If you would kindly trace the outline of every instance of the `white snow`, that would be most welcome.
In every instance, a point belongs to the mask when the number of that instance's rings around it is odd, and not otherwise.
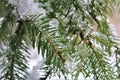
[[[23,18],[29,15],[43,14],[45,14],[45,10],[43,8],[39,8],[39,7],[38,3],[36,3],[32,0],[9,0],[9,3],[15,6],[18,12],[19,15],[21,15],[19,16]]]

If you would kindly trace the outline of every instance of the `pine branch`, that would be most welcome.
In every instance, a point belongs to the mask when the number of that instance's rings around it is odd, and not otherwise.
[[[52,68],[48,71],[47,71],[44,78],[40,78],[39,80],[46,80],[51,73],[53,69]]]
[[[10,80],[15,80],[14,75],[14,70],[15,60],[15,56],[18,56],[16,54],[18,54],[16,51],[18,47],[20,44],[18,43],[21,43],[23,34],[24,34],[22,26],[22,21],[20,21],[22,20],[18,21],[18,27],[16,31],[15,32],[17,37],[16,42],[14,38],[13,41],[10,42],[14,42],[10,44],[11,46],[11,48],[14,53],[14,54],[10,55],[12,56],[11,59],[12,60],[11,63],[11,69],[10,73],[11,71],[10,76]],[[16,37],[15,36],[15,38],[16,38]]]
[[[38,38],[39,39],[38,42],[38,48],[42,48],[39,46],[45,45],[47,45],[43,47],[44,49],[43,48],[44,51],[42,52],[45,52],[45,49],[48,50],[48,54],[50,52],[47,48],[47,47],[50,43],[51,48],[55,54],[57,54],[60,59],[62,62],[63,64],[65,62],[64,55],[63,57],[61,50],[60,52],[59,48],[56,48],[60,46],[55,44],[57,41],[54,41],[54,40],[56,36],[53,34],[58,32],[57,31],[55,28],[56,27],[50,27],[48,23],[49,21],[49,19],[45,17],[39,18],[41,17],[38,17],[42,15],[34,15],[36,16],[31,16],[30,19],[31,22],[32,20],[32,23],[28,23],[28,24],[32,24],[31,27],[32,28],[36,29],[37,30],[37,34],[35,31],[36,35],[39,35],[39,37],[37,37],[35,38],[34,33],[34,31],[32,34],[30,33],[31,36],[34,37],[35,39],[33,40],[32,39],[33,43],[33,46],[35,44],[36,40],[36,39],[37,38]],[[41,39],[44,38],[49,42],[44,42],[43,40],[42,45],[39,45],[42,40]],[[42,21],[38,23],[37,20],[39,19],[43,20]],[[53,57],[52,55],[51,59]],[[61,37],[60,35],[59,37]]]
[[[10,80],[15,80],[14,75],[14,69],[15,59],[15,55],[13,53],[13,56],[11,58],[11,66],[10,70],[11,68],[10,75]]]
[[[9,14],[8,12],[7,17],[6,15],[1,24],[0,30],[0,34],[1,38],[0,39],[0,43],[3,43],[1,42],[6,43],[7,42],[9,37],[11,37],[11,34],[14,32],[12,32],[15,28],[15,24],[14,26],[15,23],[14,14],[12,14],[13,7],[10,7]],[[9,36],[8,37],[8,35],[9,35]]]
[[[4,62],[9,65],[2,65],[0,66],[6,66],[5,67],[6,70],[4,70],[4,67],[3,68],[4,72],[3,70],[3,72],[2,74],[6,75],[1,77],[3,79],[15,80],[16,78],[19,79],[26,80],[26,77],[24,73],[28,73],[25,71],[27,71],[26,69],[28,68],[26,63],[27,59],[26,61],[27,58],[25,53],[21,51],[26,51],[25,43],[22,43],[24,33],[23,22],[22,20],[18,22],[18,25],[16,30],[13,36],[12,37],[11,41],[10,39],[9,47],[4,54],[5,54],[7,62]],[[19,76],[20,75],[22,76]]]
[[[5,59],[6,61],[1,62],[0,68],[2,65],[2,75],[1,80],[3,79],[8,80],[6,79],[15,80],[15,79],[22,80],[26,80],[24,73],[27,73],[26,70],[28,66],[26,63],[27,61],[26,54],[22,51],[26,51],[26,43],[30,45],[32,44],[33,48],[37,45],[39,53],[41,49],[41,51],[44,58],[45,55],[46,59],[46,64],[54,66],[56,68],[56,75],[61,69],[61,72],[65,73],[64,63],[71,58],[71,59],[75,64],[76,69],[75,70],[76,76],[78,77],[80,72],[83,72],[86,76],[87,77],[91,75],[93,75],[95,80],[100,80],[98,79],[107,80],[113,79],[114,74],[111,68],[113,69],[106,58],[110,51],[112,46],[114,46],[114,43],[111,44],[112,41],[109,37],[109,28],[108,24],[106,20],[106,11],[108,8],[108,3],[113,1],[109,0],[87,0],[86,4],[85,3],[86,0],[73,0],[75,1],[70,0],[56,1],[57,2],[50,0],[52,1],[41,0],[43,1],[38,1],[42,4],[47,4],[47,7],[46,5],[42,5],[42,6],[46,11],[46,17],[48,18],[41,18],[41,16],[37,15],[32,16],[29,23],[27,20],[20,19],[22,20],[18,20],[18,25],[16,25],[17,20],[16,20],[12,11],[8,11],[10,12],[4,19],[2,23],[2,27],[0,27],[0,43],[4,43],[8,42],[9,43],[7,49],[4,53],[5,53]],[[93,22],[94,20],[97,24],[98,28],[97,32],[104,35],[106,39],[105,38],[104,40],[102,36],[90,36],[91,32],[89,31],[94,28]],[[59,24],[58,29],[49,26],[49,21],[53,19],[58,19]],[[45,79],[50,75],[51,71],[51,70],[46,73],[44,80]],[[101,16],[103,18],[103,22],[101,21],[96,18],[97,16]],[[72,33],[72,37],[68,37],[67,32],[64,31],[68,31],[68,33]],[[15,13],[20,17],[19,13]],[[3,2],[7,0],[0,0],[1,1]],[[118,67],[118,63],[116,61],[117,65]],[[22,77],[20,76],[18,75],[22,75]],[[12,30],[15,29],[15,31]],[[104,8],[106,7],[107,9]],[[85,25],[82,24],[84,23]]]
[[[95,53],[95,56],[98,62],[97,62],[100,66],[101,69],[103,73],[103,75],[105,78],[103,79],[107,80],[111,79],[110,78],[108,75],[110,75],[106,72],[110,70],[111,69],[107,70],[109,69],[105,66],[102,66],[106,64],[102,64],[105,62],[101,61],[101,58],[105,56],[100,57],[99,58],[100,55],[98,54],[101,54],[96,51],[96,48],[92,43],[89,38],[87,38],[87,42],[88,46],[92,49],[93,53],[94,55]],[[112,80],[113,76],[111,76],[111,78]],[[103,53],[104,53],[104,52],[103,51]],[[104,61],[105,61],[105,60],[104,59]],[[94,73],[94,75],[95,75],[95,74]],[[111,75],[112,75],[112,74],[111,73]]]
[[[62,62],[63,64],[65,61],[65,60],[63,56],[62,55],[61,51],[58,50],[53,42],[51,37],[44,31],[41,31],[46,37],[48,41],[51,45],[56,54],[58,55]]]

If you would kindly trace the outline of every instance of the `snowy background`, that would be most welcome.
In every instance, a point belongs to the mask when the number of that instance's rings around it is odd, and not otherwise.
[[[34,2],[33,0],[9,0],[9,3],[15,6],[17,10],[17,12],[15,9],[15,13],[18,13],[20,17],[17,18],[24,18],[28,16],[34,14],[32,15],[37,14],[43,14],[43,17],[46,13],[46,11],[41,7],[39,7],[39,4]],[[29,67],[28,72],[31,74],[29,75],[28,76],[29,79],[27,80],[39,80],[40,75],[39,71],[39,67],[40,68],[46,64],[44,64],[44,60],[41,55],[40,53],[38,56],[37,49],[38,48],[32,49],[34,48],[30,47],[29,52],[31,53],[29,61],[30,66]],[[115,29],[119,28],[120,28],[120,27],[117,23],[117,27],[114,26],[116,26],[115,23],[112,23],[111,20],[109,21],[113,24],[110,24],[110,28],[111,28],[113,34],[117,37],[119,37],[119,34],[117,30]],[[57,26],[58,24],[59,23],[55,20],[54,20],[52,21],[51,21],[50,25]],[[81,74],[80,73],[79,80],[91,80],[93,79],[87,78],[89,79],[85,79],[83,75]],[[114,59],[115,55],[112,55],[114,56],[110,58],[110,62],[113,63],[114,63],[115,60]],[[72,63],[70,63],[67,65],[70,70],[73,66],[74,67],[73,65],[72,67],[73,63]],[[60,79],[56,76],[55,76],[51,79],[54,80],[58,80]],[[67,76],[71,79],[72,79],[72,76],[70,75]],[[0,22],[4,19],[1,17],[0,20]],[[63,80],[65,79],[61,79],[59,80]]]

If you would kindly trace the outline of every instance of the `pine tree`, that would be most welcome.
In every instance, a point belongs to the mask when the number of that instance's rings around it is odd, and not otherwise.
[[[41,7],[44,12],[43,13],[37,9],[38,4],[34,5],[32,3],[28,3],[32,5],[27,5],[26,3],[33,0],[26,1],[28,0],[0,0],[0,16],[4,18],[0,22],[0,62],[1,60],[0,67],[0,80],[27,80],[26,74],[29,75],[27,71],[29,66],[28,61],[30,55],[28,50],[31,45],[34,49],[36,46],[38,50],[38,54],[42,54],[45,61],[45,65],[42,69],[46,72],[44,76],[38,80],[45,80],[48,78],[50,79],[54,75],[60,78],[64,76],[64,79],[69,80],[79,80],[79,75],[82,74],[87,78],[88,77],[94,80],[116,80],[119,76],[119,61],[120,54],[119,56],[120,50],[118,44],[114,39],[115,39],[111,32],[108,20],[107,22],[108,16],[113,11],[115,3],[119,6],[120,1],[116,0],[112,1],[113,0],[34,0],[39,3],[39,7]],[[112,56],[115,55],[115,62],[113,63],[110,62],[110,57],[114,57]],[[26,6],[22,7],[24,3]],[[28,6],[34,6],[32,8]],[[68,78],[71,77],[71,79]]]

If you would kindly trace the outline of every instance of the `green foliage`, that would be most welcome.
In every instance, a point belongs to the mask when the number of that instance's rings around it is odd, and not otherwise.
[[[8,14],[6,14],[0,26],[0,50],[1,48],[0,54],[3,61],[1,62],[0,66],[1,72],[0,79],[3,80],[26,80],[26,76],[28,66],[27,61],[29,55],[27,50],[29,46],[32,46],[34,49],[37,45],[38,51],[39,54],[40,52],[45,60],[46,60],[45,63],[48,67],[52,66],[52,74],[56,74],[60,77],[62,73],[66,79],[67,80],[67,74],[71,74],[73,78],[73,80],[78,80],[79,74],[83,73],[85,77],[89,77],[93,76],[93,80],[112,80],[116,79],[117,75],[115,73],[114,67],[110,64],[108,56],[114,55],[113,54],[112,48],[117,46],[117,43],[114,42],[112,38],[107,20],[107,14],[109,13],[108,9],[112,10],[112,7],[110,7],[112,1],[110,0],[88,0],[88,3],[83,0],[35,0],[38,2],[44,5],[40,5],[46,10],[46,14],[44,17],[42,14],[36,15],[32,15],[19,20],[18,20],[16,14],[20,15],[17,13],[13,13],[14,8],[11,5],[9,8]],[[71,70],[68,69],[70,68],[65,66],[70,63],[68,62],[74,63],[74,65],[69,65],[75,67]],[[0,11],[2,12],[3,5],[9,4],[2,0],[2,2],[0,6]],[[54,20],[58,22],[58,26],[54,24],[50,26],[50,22],[53,21]],[[8,47],[4,50],[2,50],[3,46]],[[119,61],[117,61],[116,64],[119,64]],[[119,65],[115,65],[117,66],[118,71]],[[117,49],[119,49],[118,46]]]

